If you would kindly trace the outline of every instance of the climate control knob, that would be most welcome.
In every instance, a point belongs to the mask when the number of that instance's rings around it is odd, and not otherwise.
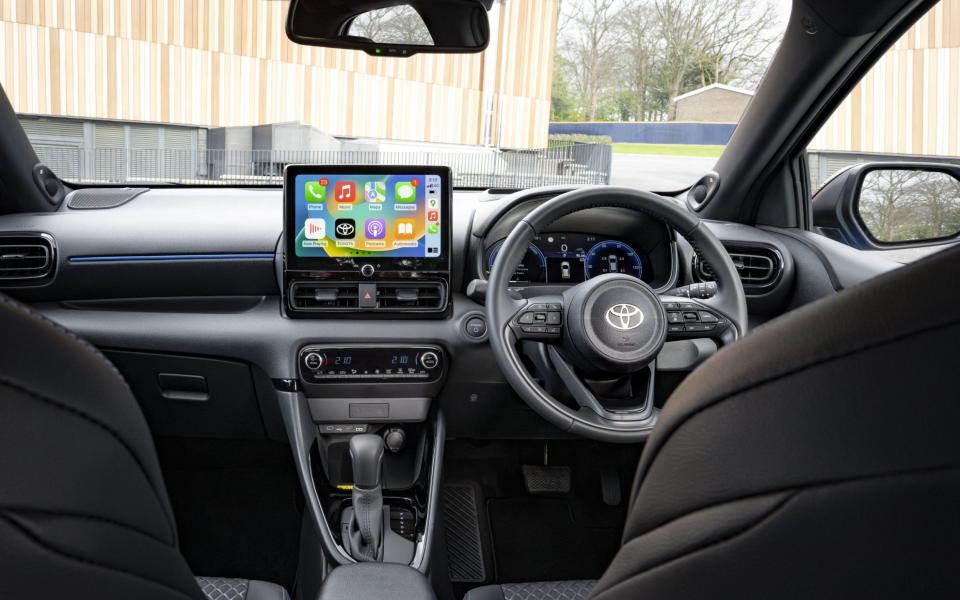
[[[309,352],[304,358],[304,363],[307,368],[311,370],[317,370],[323,366],[323,356],[316,352]]]
[[[421,355],[420,361],[422,366],[428,370],[432,370],[438,366],[440,361],[439,357],[436,353],[431,351],[427,351]]]

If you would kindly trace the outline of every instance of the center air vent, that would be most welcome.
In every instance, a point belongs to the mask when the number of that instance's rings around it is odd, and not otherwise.
[[[41,285],[52,279],[55,269],[55,245],[52,237],[46,234],[36,233],[29,234],[0,234],[0,287],[9,286]]]
[[[746,291],[761,291],[771,288],[779,281],[783,266],[782,258],[777,250],[763,246],[751,246],[729,245],[724,244]],[[695,256],[693,263],[694,274],[701,281],[714,281],[713,271],[709,264]]]
[[[350,311],[432,312],[441,311],[446,308],[446,288],[442,282],[392,282],[364,283],[363,286],[372,286],[373,290],[363,289],[364,297],[361,302],[360,291],[360,284],[356,282],[325,282],[299,281],[291,284],[290,288],[289,305],[295,311],[321,312]],[[376,294],[373,298],[367,297],[368,294]]]

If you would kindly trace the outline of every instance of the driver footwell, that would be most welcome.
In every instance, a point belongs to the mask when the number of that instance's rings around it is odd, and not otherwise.
[[[640,446],[618,446],[578,440],[544,441],[510,441],[478,442],[451,439],[446,446],[444,528],[449,572],[455,598],[459,598],[471,588],[485,584],[550,580],[595,579],[601,575],[619,547],[629,489],[640,451]],[[569,472],[569,483],[565,486],[530,486],[530,471],[543,473],[544,462],[552,473]],[[622,492],[618,495],[610,493],[610,472]],[[609,505],[613,497],[618,504]]]

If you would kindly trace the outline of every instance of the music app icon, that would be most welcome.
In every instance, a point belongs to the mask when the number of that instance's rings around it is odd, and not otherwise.
[[[351,203],[355,202],[357,193],[357,187],[354,181],[339,181],[335,183],[334,192],[334,201],[342,203]]]
[[[309,218],[305,220],[304,227],[304,234],[305,238],[313,240],[319,240],[325,238],[325,229],[326,223],[324,219],[320,218]]]

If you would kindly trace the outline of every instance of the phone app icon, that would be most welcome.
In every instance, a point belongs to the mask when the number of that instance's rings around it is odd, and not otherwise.
[[[413,219],[396,219],[396,237],[399,239],[414,239],[415,223]]]
[[[319,181],[309,181],[305,183],[304,194],[306,202],[326,202],[326,186],[321,184]]]
[[[434,210],[435,211],[429,211],[428,214],[428,220],[432,222],[436,222],[439,221],[439,212]]]
[[[326,237],[326,233],[325,229],[326,225],[326,221],[321,218],[307,218],[304,223],[304,235],[306,239],[317,240],[322,239]]]
[[[336,219],[334,228],[335,230],[336,238],[341,239],[352,239],[355,237],[356,229],[354,219]]]
[[[408,203],[415,202],[416,198],[416,188],[412,181],[401,181],[396,183],[394,191],[395,199],[398,203]]]
[[[383,203],[386,199],[386,186],[385,182],[379,181],[366,182],[364,186],[364,197],[366,202],[377,203]]]
[[[385,237],[386,229],[386,223],[384,219],[378,218],[372,218],[365,221],[365,237],[368,239],[382,239]]]
[[[356,201],[357,188],[355,183],[351,181],[339,181],[335,183],[334,190],[334,201],[344,203],[351,203]]]
[[[439,231],[439,225],[436,223],[429,223],[427,227],[427,230],[429,234],[437,234]]]

